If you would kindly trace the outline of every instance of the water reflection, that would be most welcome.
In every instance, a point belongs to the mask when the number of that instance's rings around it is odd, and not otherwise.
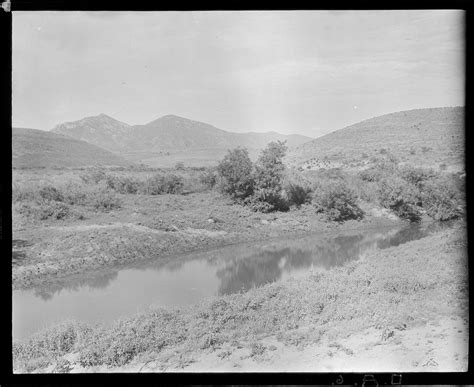
[[[301,275],[312,268],[322,270],[343,265],[351,260],[359,259],[378,248],[385,248],[424,237],[430,233],[448,225],[411,225],[401,229],[383,229],[348,232],[334,236],[327,233],[290,239],[265,241],[256,243],[235,245],[204,252],[171,257],[141,263],[80,276],[70,277],[30,290],[13,292],[13,322],[15,338],[24,336],[59,319],[73,318],[89,322],[104,322],[113,321],[119,317],[134,313],[151,305],[168,307],[189,305],[208,297],[245,291],[290,276]]]
[[[55,294],[58,294],[62,291],[67,291],[71,292],[80,290],[81,288],[88,287],[91,289],[104,289],[108,287],[112,281],[116,279],[118,275],[118,270],[113,271],[94,273],[87,276],[82,275],[80,276],[71,276],[66,279],[59,280],[34,289],[34,294],[39,297],[44,301],[52,299]]]

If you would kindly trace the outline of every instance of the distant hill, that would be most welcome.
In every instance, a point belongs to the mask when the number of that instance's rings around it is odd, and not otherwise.
[[[72,137],[76,139],[84,141],[112,151],[119,151],[124,150],[127,146],[127,142],[131,135],[131,126],[104,114],[101,114],[97,116],[87,117],[77,121],[63,123],[56,126],[51,131]]]
[[[223,130],[208,124],[173,115],[167,115],[143,125],[130,126],[101,113],[100,116],[88,117],[78,121],[57,125],[52,131],[85,141],[111,151],[118,152],[131,160],[153,164],[153,160],[160,159],[158,165],[163,165],[163,161],[172,153],[174,157],[184,162],[193,160],[199,164],[199,160],[212,163],[218,160],[228,150],[239,146],[248,148],[252,154],[257,150],[265,147],[269,142],[277,140],[286,140],[289,146],[296,146],[308,141],[313,138],[299,135],[283,135],[275,132],[259,133],[236,133]]]
[[[132,164],[121,157],[101,148],[83,141],[59,134],[35,129],[12,128],[12,164],[13,168],[49,167],[74,167],[95,165],[112,166],[124,166]]]
[[[401,162],[405,162],[420,166],[453,169],[458,170],[463,168],[464,156],[464,107],[444,107],[410,110],[388,114],[366,120],[328,134],[301,145],[291,148],[287,158],[288,163],[307,169],[330,168],[334,167],[357,168],[363,167],[372,156],[379,156],[389,152],[398,157]]]

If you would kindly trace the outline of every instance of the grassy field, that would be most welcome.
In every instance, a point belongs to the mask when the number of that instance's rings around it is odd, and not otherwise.
[[[300,205],[291,205],[288,211],[279,211],[268,213],[255,212],[249,206],[240,204],[221,194],[215,185],[215,174],[212,169],[179,167],[170,169],[132,168],[30,169],[13,171],[13,285],[15,289],[27,287],[64,276],[94,270],[101,267],[122,265],[134,261],[217,247],[234,243],[315,231],[340,230],[397,223],[401,221],[397,216],[443,219],[457,216],[463,212],[463,180],[457,175],[441,177],[414,169],[404,170],[389,164],[361,176],[336,170],[323,172],[287,170],[286,180],[295,187],[302,187],[303,199]],[[419,186],[408,182],[414,178]],[[423,208],[416,203],[423,200]]]
[[[299,362],[306,371],[323,371],[334,367],[347,370],[357,366],[363,358],[371,364],[389,364],[390,369],[401,371],[433,370],[458,371],[467,369],[467,335],[464,324],[468,318],[466,228],[460,221],[454,228],[392,248],[376,251],[365,259],[322,273],[308,272],[305,277],[264,286],[245,293],[219,297],[185,309],[156,309],[116,322],[113,327],[89,326],[72,321],[50,328],[21,343],[14,343],[14,372],[82,372],[190,370],[194,369],[247,370],[270,369],[280,362],[279,372]],[[460,322],[461,329],[447,331],[446,321]],[[311,361],[307,350],[316,350]]]

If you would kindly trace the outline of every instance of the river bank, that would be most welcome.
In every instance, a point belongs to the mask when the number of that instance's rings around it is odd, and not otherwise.
[[[211,191],[184,195],[163,195],[157,196],[135,195],[121,195],[122,207],[106,213],[90,212],[85,219],[70,218],[59,220],[48,219],[39,223],[27,223],[14,214],[12,275],[13,289],[24,289],[53,281],[65,276],[90,272],[107,267],[124,265],[141,260],[160,260],[178,254],[215,248],[235,243],[255,241],[314,232],[336,232],[353,229],[402,225],[401,221],[384,210],[367,205],[365,218],[360,221],[348,221],[343,223],[329,222],[309,204],[290,211],[265,214],[253,212],[248,208],[234,203],[217,192]]]
[[[458,371],[467,369],[467,327],[468,317],[466,227],[459,223],[451,229],[440,231],[422,239],[371,253],[366,258],[323,273],[309,271],[303,278],[287,280],[253,289],[247,292],[210,299],[188,308],[174,309],[157,309],[122,320],[107,328],[71,322],[49,329],[14,347],[15,372],[133,372],[188,371],[195,370],[208,371],[295,370],[316,371],[360,369],[361,364],[370,365],[371,372],[387,369],[401,371]]]

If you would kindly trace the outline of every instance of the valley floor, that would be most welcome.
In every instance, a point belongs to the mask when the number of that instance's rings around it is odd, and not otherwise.
[[[122,207],[106,213],[90,211],[83,220],[74,219],[54,220],[50,219],[36,223],[28,222],[17,216],[13,215],[13,247],[12,276],[14,289],[26,288],[59,279],[69,274],[80,274],[99,269],[119,266],[139,260],[165,260],[176,254],[219,247],[230,244],[319,231],[336,232],[342,230],[376,227],[396,224],[401,222],[382,211],[371,208],[366,209],[366,217],[361,221],[350,221],[342,223],[327,222],[309,205],[291,211],[267,214],[255,213],[246,207],[235,204],[215,191],[184,195],[121,195]]]
[[[303,277],[266,285],[243,293],[219,297],[181,310],[155,310],[121,321],[104,331],[97,327],[84,329],[73,324],[64,331],[76,333],[57,337],[68,337],[68,343],[57,352],[46,351],[55,342],[50,336],[62,331],[58,328],[45,332],[29,342],[15,345],[14,354],[16,372],[87,372],[260,371],[309,371],[313,372],[388,371],[397,372],[466,371],[468,351],[468,287],[466,226],[459,221],[454,227],[402,245],[375,251],[365,258],[322,273],[309,272]]]

